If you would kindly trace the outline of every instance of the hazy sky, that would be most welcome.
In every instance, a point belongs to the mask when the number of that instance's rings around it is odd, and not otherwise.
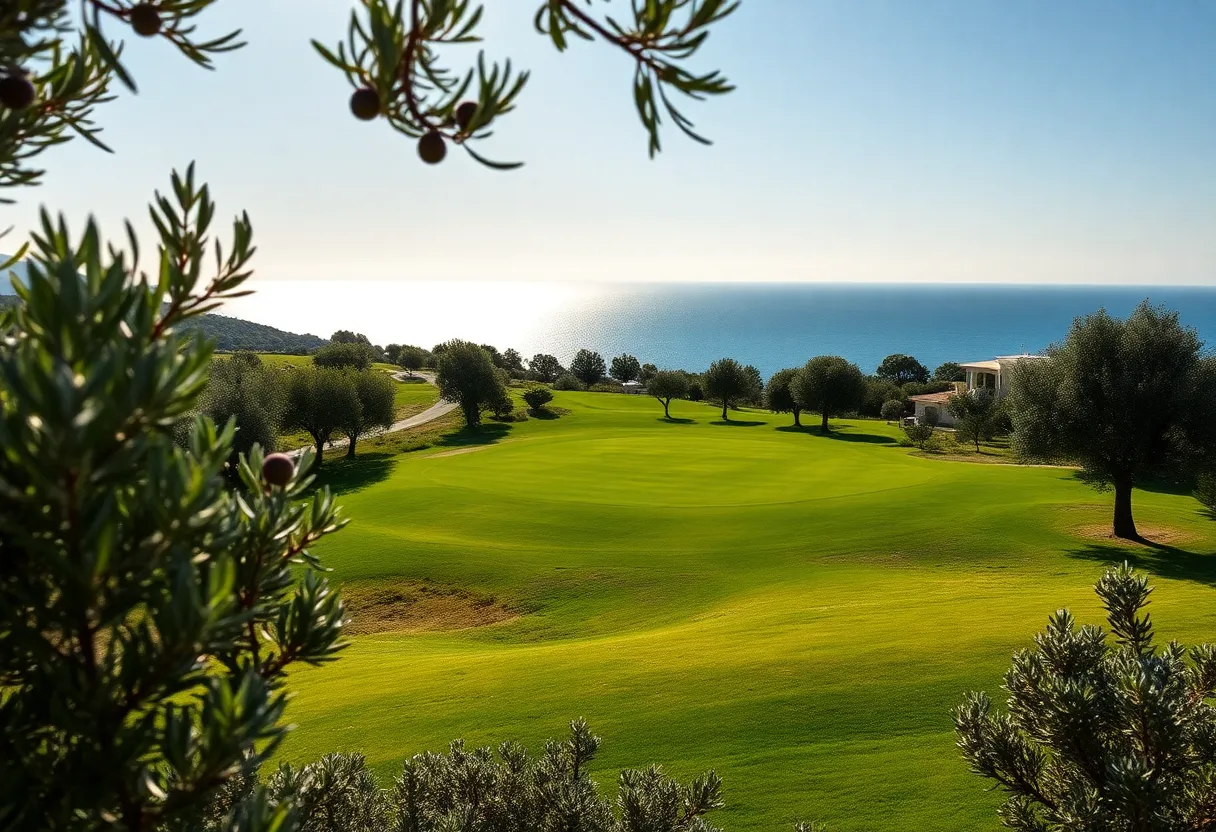
[[[91,209],[116,233],[122,216],[136,215],[173,166],[196,160],[226,216],[245,207],[254,219],[260,278],[635,280],[724,280],[1216,283],[1216,3],[1206,0],[1139,3],[1104,0],[749,0],[712,35],[696,66],[722,68],[739,87],[732,95],[685,109],[716,144],[705,149],[668,130],[665,152],[651,162],[631,101],[631,62],[615,48],[579,42],[563,56],[530,27],[537,0],[488,0],[484,48],[534,72],[519,106],[480,149],[497,159],[524,159],[527,167],[512,173],[489,172],[458,152],[433,169],[418,162],[413,145],[382,122],[358,123],[346,109],[350,88],[307,44],[313,35],[332,44],[344,31],[348,4],[342,0],[221,0],[201,25],[208,34],[244,27],[250,46],[219,59],[216,73],[196,69],[162,42],[132,44],[127,58],[141,88],[100,112],[114,156],[80,142],[48,152],[48,182],[1,211],[20,227],[31,223],[41,202],[66,211],[76,223]],[[450,52],[454,64],[476,56],[465,49]]]

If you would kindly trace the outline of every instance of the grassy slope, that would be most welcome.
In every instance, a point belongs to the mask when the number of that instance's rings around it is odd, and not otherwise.
[[[664,423],[653,399],[560,392],[555,403],[572,411],[560,419],[486,428],[492,444],[474,453],[434,456],[469,439],[458,436],[376,468],[378,481],[347,493],[342,500],[354,522],[320,550],[340,580],[375,584],[401,577],[446,582],[488,593],[530,612],[511,622],[459,633],[361,636],[336,665],[295,673],[290,717],[301,725],[284,746],[287,759],[309,759],[333,749],[360,749],[387,779],[405,756],[463,736],[476,744],[513,738],[532,743],[561,733],[568,718],[585,715],[606,741],[597,769],[606,780],[620,768],[658,760],[683,777],[714,765],[725,779],[728,808],[717,818],[730,829],[780,828],[796,816],[826,821],[832,830],[995,829],[995,795],[965,770],[953,745],[949,711],[968,688],[996,689],[1013,650],[1026,645],[1051,610],[1067,605],[1091,621],[1097,608],[1090,586],[1106,561],[1130,556],[1158,574],[1154,618],[1167,634],[1185,640],[1211,639],[1216,616],[1211,530],[1188,497],[1137,492],[1138,520],[1191,533],[1182,550],[1162,554],[1085,538],[1078,528],[1108,521],[1109,498],[1084,488],[1065,470],[981,465],[917,458],[892,443],[896,430],[877,422],[842,423],[837,439],[779,429],[788,418],[749,412],[725,427],[710,408],[683,402],[672,406],[681,423]]]

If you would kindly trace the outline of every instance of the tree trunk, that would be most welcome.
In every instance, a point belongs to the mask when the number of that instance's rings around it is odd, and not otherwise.
[[[823,433],[829,432],[829,427],[828,420],[829,416],[826,406],[822,412],[821,431]]]
[[[1132,499],[1133,477],[1129,474],[1119,474],[1114,478],[1115,496],[1113,524],[1113,532],[1116,537],[1135,540],[1139,538],[1134,521],[1132,510]]]
[[[794,427],[801,427],[800,418],[800,410],[797,406],[793,409]]]
[[[325,438],[319,435],[313,435],[315,446],[315,455],[313,464],[310,470],[310,473],[317,471],[320,468],[323,458]]]
[[[671,419],[669,412],[669,406],[670,398],[663,401],[665,413],[665,418],[669,420]]]
[[[725,422],[729,420],[727,409],[728,407],[728,401],[724,396],[722,407],[722,418]]]
[[[351,434],[348,438],[348,448],[346,458],[350,459],[355,457],[355,449],[357,436]]]

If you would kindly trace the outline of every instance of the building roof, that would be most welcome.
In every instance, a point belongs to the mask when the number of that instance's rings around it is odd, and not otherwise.
[[[915,402],[921,402],[929,404],[945,404],[956,392],[952,390],[936,393],[932,393],[910,396],[909,400]]]
[[[959,366],[965,369],[973,369],[993,371],[998,371],[1002,368],[999,360],[991,360],[989,361],[980,361],[964,363]]]

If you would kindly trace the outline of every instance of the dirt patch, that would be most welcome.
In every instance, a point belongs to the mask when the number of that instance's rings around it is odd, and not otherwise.
[[[1161,525],[1137,523],[1137,530],[1144,541],[1135,541],[1117,537],[1113,534],[1110,523],[1097,523],[1078,526],[1071,529],[1073,533],[1083,538],[1128,546],[1142,546],[1145,542],[1163,545],[1174,546],[1195,542],[1200,539],[1199,535],[1193,532],[1173,527]]]
[[[344,630],[351,635],[391,632],[453,631],[494,625],[520,617],[519,612],[491,596],[456,587],[420,581],[399,581],[390,583],[365,584],[361,582],[346,583],[342,588],[342,595],[347,607],[349,621]]]
[[[451,450],[429,455],[429,458],[439,458],[465,454],[483,450],[492,446],[488,445],[478,445]]]

